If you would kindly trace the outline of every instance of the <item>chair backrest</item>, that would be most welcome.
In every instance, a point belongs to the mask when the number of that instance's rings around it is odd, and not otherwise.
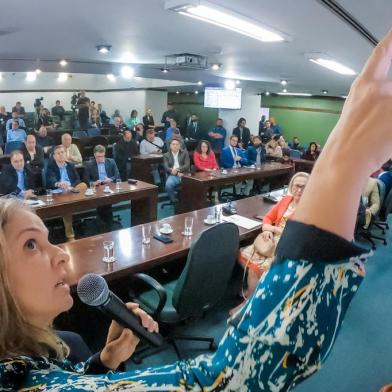
[[[92,138],[90,143],[93,148],[97,145],[101,145],[106,146],[108,145],[108,141],[106,137],[102,136],[96,136]]]
[[[5,149],[4,153],[7,154],[11,154],[12,151],[21,149],[24,143],[20,141],[13,141],[11,142],[7,142],[5,145]]]
[[[101,132],[99,128],[91,128],[87,130],[87,132],[88,136],[92,137],[96,136],[100,136],[101,134]]]
[[[74,130],[73,133],[73,137],[77,137],[79,138],[83,137],[87,137],[88,135],[86,131],[82,130]]]
[[[389,217],[388,216],[392,211],[392,188],[384,198],[383,202],[380,209],[379,215],[381,218],[381,219],[385,220]]]
[[[377,185],[379,193],[380,202],[380,206],[382,206],[385,198],[386,188],[384,182],[378,179],[377,180]]]
[[[301,151],[294,149],[290,149],[290,156],[291,158],[295,158],[300,159],[302,155],[301,152]]]
[[[198,316],[204,311],[212,307],[221,299],[224,294],[232,274],[233,268],[238,255],[239,243],[239,234],[238,227],[232,223],[221,223],[204,231],[200,235],[192,244],[187,259],[185,267],[177,282],[173,295],[173,305],[181,318],[187,318],[191,316]]]

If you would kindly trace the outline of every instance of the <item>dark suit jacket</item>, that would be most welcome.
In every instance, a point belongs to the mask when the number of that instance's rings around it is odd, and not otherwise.
[[[17,195],[22,191],[17,187],[18,179],[16,170],[11,165],[7,165],[2,168],[2,171],[0,177],[0,194],[5,195],[13,193]],[[35,182],[34,174],[32,173],[25,167],[24,169],[25,189],[30,189],[37,190],[37,185]]]
[[[60,181],[61,176],[59,168],[57,164],[54,159],[50,159],[48,165],[46,173],[46,180],[48,189],[55,189],[55,183]],[[74,187],[81,182],[79,175],[73,164],[67,163],[66,166],[67,173],[72,187]]]
[[[243,128],[242,135],[242,139],[240,136],[240,131],[239,127],[237,127],[233,129],[232,135],[236,135],[238,138],[238,142],[243,144],[243,148],[246,149],[250,141],[250,132],[249,128]]]
[[[31,158],[30,154],[27,150],[27,149],[24,143],[21,149],[24,159],[26,165],[30,166],[34,171],[41,170],[44,168],[44,154],[43,150],[41,146],[37,144],[36,147],[36,153],[33,160]]]
[[[129,142],[125,142],[123,138],[116,142],[113,146],[113,154],[115,158],[115,161],[120,172],[122,180],[126,181],[127,166],[127,162],[130,162],[131,158],[132,157],[139,154],[139,149],[134,139]]]
[[[99,180],[98,167],[96,160],[92,159],[87,163],[85,165],[84,180],[88,185],[91,181],[95,181]],[[114,182],[118,179],[120,179],[119,171],[116,164],[114,160],[110,158],[105,158],[105,168],[107,176]]]
[[[200,124],[201,123],[197,122],[196,128],[192,122],[187,126],[186,131],[186,137],[197,140],[200,140],[202,137],[200,126]]]
[[[252,145],[251,145],[247,147],[248,164],[255,164],[256,162],[257,156],[257,152],[256,148]],[[261,147],[260,158],[260,163],[262,163],[266,161],[265,152],[265,150],[263,146]]]
[[[182,173],[186,173],[190,171],[190,159],[187,150],[180,150],[179,152],[178,159],[180,167],[179,166],[178,171]],[[163,162],[165,170],[169,175],[174,165],[174,159],[173,154],[169,151],[163,155]]]
[[[153,126],[155,125],[153,116],[150,116],[147,115],[143,116],[143,123],[146,130],[150,125]]]

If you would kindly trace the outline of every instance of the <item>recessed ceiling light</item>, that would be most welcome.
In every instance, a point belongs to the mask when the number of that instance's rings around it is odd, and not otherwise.
[[[217,63],[215,63],[211,65],[211,69],[215,71],[219,70],[221,68],[221,64]]]
[[[308,97],[313,95],[309,93],[299,93],[291,92],[287,92],[286,88],[285,90],[282,91],[284,92],[277,93],[278,95],[287,96],[301,96]]]
[[[199,91],[197,90],[193,93],[197,95],[198,93],[199,95]]]
[[[111,49],[111,45],[97,45],[96,48],[99,52],[103,54],[107,54]]]
[[[168,73],[169,71],[169,69],[165,68],[161,68],[161,71],[164,73]]]
[[[35,71],[36,74],[38,75],[42,73],[42,72],[38,67]]]
[[[269,90],[268,92],[267,90],[265,93],[266,96],[269,96],[270,94]]]
[[[280,82],[282,86],[286,86],[288,84],[287,80],[283,80],[285,79],[281,80],[281,82]]]
[[[193,4],[186,0],[181,0],[177,1],[166,1],[165,8],[195,19],[210,23],[216,26],[222,27],[243,35],[265,42],[279,42],[284,41],[285,38],[279,33],[273,31],[269,28],[262,26],[261,24],[254,20],[233,12],[227,9],[205,1],[201,4]]]
[[[68,74],[66,73],[59,73],[57,80],[60,82],[65,82],[68,78]]]
[[[318,57],[320,58],[309,58],[309,61],[324,67],[328,69],[343,75],[353,76],[356,75],[356,72],[350,68],[334,60]]]
[[[64,59],[59,62],[60,66],[64,67],[68,64],[66,60]]]
[[[326,95],[327,93],[328,95],[328,90],[324,90],[326,89],[322,90],[322,93]]]
[[[176,94],[180,94],[180,91],[178,90],[177,89]]]
[[[128,79],[132,79],[134,76],[134,72],[133,68],[132,68],[128,66],[123,66],[121,69],[121,76],[124,78]]]
[[[287,93],[287,89],[283,89],[282,91],[283,93]]]
[[[203,85],[203,82],[202,81],[198,81],[197,84],[199,85]]]
[[[27,72],[26,75],[26,81],[32,82],[36,80],[37,76],[36,72]]]
[[[115,75],[111,74],[108,74],[106,75],[108,80],[111,81],[115,81],[116,79]]]
[[[235,84],[236,82],[236,85],[238,85],[242,82],[240,80],[236,80]]]
[[[236,85],[235,81],[231,80],[226,80],[224,86],[225,84],[225,89],[230,90],[234,90],[236,86]]]

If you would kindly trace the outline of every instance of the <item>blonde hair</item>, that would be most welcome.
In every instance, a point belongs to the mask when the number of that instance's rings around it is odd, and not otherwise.
[[[20,201],[15,199],[4,199],[0,201],[0,327],[0,359],[8,358],[22,355],[33,356],[44,356],[62,360],[68,355],[69,349],[54,332],[50,327],[43,329],[31,325],[25,318],[12,293],[8,276],[8,264],[10,261],[6,252],[7,245],[4,232],[7,225],[18,211],[32,211]]]
[[[297,172],[291,179],[289,184],[288,187],[288,191],[291,195],[292,194],[292,190],[293,184],[295,179],[299,177],[303,177],[307,179],[307,181],[309,180],[310,176],[311,175],[305,172]]]

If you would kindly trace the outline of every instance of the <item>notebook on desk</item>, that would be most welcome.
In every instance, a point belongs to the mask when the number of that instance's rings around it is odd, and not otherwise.
[[[233,214],[235,215],[226,216],[222,216],[224,221],[233,223],[240,227],[250,230],[255,228],[259,226],[261,226],[261,222],[257,221],[241,216],[237,214]]]

